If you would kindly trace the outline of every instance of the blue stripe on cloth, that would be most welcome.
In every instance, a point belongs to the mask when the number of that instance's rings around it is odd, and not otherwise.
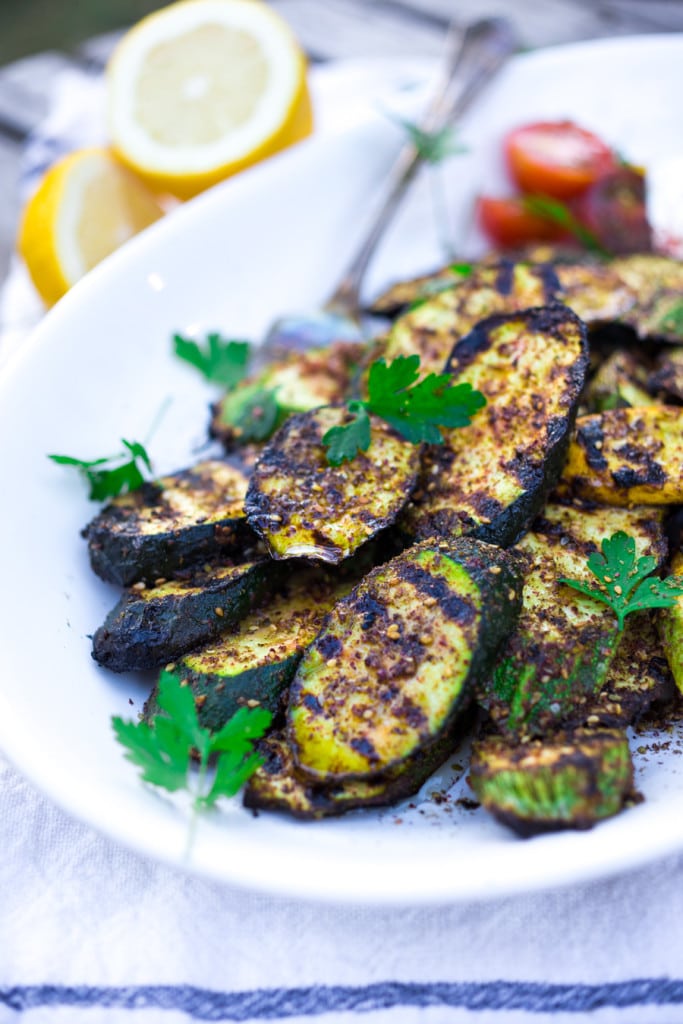
[[[516,1010],[532,1014],[553,1012],[580,1013],[606,1008],[624,1008],[638,1006],[670,1006],[683,1004],[683,980],[656,978],[598,985],[568,985],[497,981],[480,983],[409,983],[387,982],[363,986],[322,986],[262,989],[228,993],[190,986],[147,986],[113,987],[36,985],[0,988],[0,1005],[20,1012],[42,1007],[107,1008],[138,1010],[158,1009],[183,1012],[194,1020],[235,1022],[286,1020],[293,1017],[314,1017],[333,1012],[363,1013],[401,1007],[447,1007],[483,1012]]]

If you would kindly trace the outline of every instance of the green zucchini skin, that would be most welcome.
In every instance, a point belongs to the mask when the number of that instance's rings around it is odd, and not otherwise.
[[[273,578],[271,564],[266,558],[237,565],[208,566],[187,575],[185,579],[176,579],[151,588],[128,590],[108,615],[104,623],[94,634],[92,656],[99,664],[116,672],[157,668],[171,662],[193,648],[210,641],[235,624],[248,613]]]
[[[445,444],[426,447],[417,489],[400,522],[401,529],[412,538],[469,535],[489,543],[508,546],[518,538],[544,506],[547,495],[562,472],[588,364],[586,328],[567,307],[550,306],[487,318],[455,345],[445,367],[455,383],[467,382],[484,394],[488,402],[467,428],[445,431]]]
[[[514,626],[521,602],[521,583],[514,557],[500,549],[465,538],[448,542],[427,542],[412,548],[370,573],[330,614],[322,630],[302,659],[291,687],[288,714],[288,737],[299,771],[313,781],[329,784],[403,771],[453,725],[467,704],[476,681],[488,672],[500,644]]]
[[[249,524],[266,543],[274,559],[303,558],[335,564],[349,557],[363,544],[392,524],[407,501],[417,478],[419,463],[419,447],[404,440],[383,421],[371,416],[372,439],[368,452],[361,452],[351,461],[338,466],[328,465],[323,439],[329,429],[348,421],[350,416],[345,407],[328,406],[290,417],[263,451],[255,467],[247,493],[245,508]]]
[[[200,725],[217,732],[243,705],[260,706],[275,715],[282,709],[282,696],[291,681],[304,651],[316,636],[327,613],[336,601],[351,589],[352,581],[340,579],[322,570],[313,568],[297,571],[275,595],[249,612],[244,619],[211,644],[178,660],[173,671],[193,691]],[[155,689],[145,707],[145,717],[152,718],[158,711]]]
[[[559,582],[562,577],[591,584],[595,581],[587,566],[588,554],[599,549],[602,539],[622,530],[634,536],[638,558],[645,554],[653,555],[660,564],[667,553],[661,518],[650,509],[582,508],[549,504],[515,548],[526,560],[522,610],[517,627],[502,649],[492,674],[479,689],[478,698],[501,733],[523,739],[553,731],[581,717],[605,683],[619,643],[618,620],[610,608]]]
[[[523,836],[561,829],[588,829],[599,821],[619,813],[633,793],[633,769],[627,737],[621,730],[579,730],[514,745],[499,737],[483,739],[474,744],[469,782],[481,804],[502,823]]]
[[[250,399],[255,392],[265,390],[273,392],[278,408],[278,415],[270,434],[290,415],[342,401],[348,393],[365,349],[365,345],[349,342],[336,342],[327,347],[311,349],[305,352],[294,352],[272,362],[259,373],[249,377],[211,407],[210,435],[222,442],[228,452],[241,443],[239,428],[234,426],[234,421],[240,416],[242,399]]]
[[[104,580],[126,586],[141,580],[151,581],[169,576],[176,570],[201,560],[205,561],[248,540],[250,534],[243,508],[248,482],[248,474],[222,460],[209,460],[128,493],[116,498],[98,514],[81,534],[87,539],[91,568]]]
[[[311,782],[298,772],[284,732],[276,732],[265,738],[258,748],[265,761],[247,783],[243,796],[244,806],[254,810],[281,811],[301,820],[315,820],[337,816],[355,809],[390,805],[415,794],[433,773],[450,755],[457,746],[462,729],[440,737],[405,769],[374,779],[351,780],[325,786]]]

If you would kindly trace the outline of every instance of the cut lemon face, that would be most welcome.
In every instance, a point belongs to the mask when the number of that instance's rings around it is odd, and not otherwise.
[[[49,305],[53,304],[89,270],[131,237],[161,217],[164,212],[152,192],[105,149],[94,148],[75,152],[59,161],[48,171],[24,211],[19,231],[18,247],[40,296]]]
[[[112,57],[107,74],[110,136],[117,155],[156,189],[186,198],[305,137],[312,131],[311,103],[307,92],[305,58],[285,22],[260,0],[182,0],[144,19],[125,36]]]

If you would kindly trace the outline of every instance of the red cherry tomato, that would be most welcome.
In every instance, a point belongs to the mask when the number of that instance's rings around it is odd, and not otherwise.
[[[652,251],[652,230],[647,218],[644,172],[634,167],[622,166],[593,184],[573,205],[575,214],[579,220],[608,252],[615,254],[646,252]]]
[[[536,241],[559,241],[566,237],[565,229],[561,225],[527,209],[523,197],[498,198],[488,197],[479,197],[477,201],[477,220],[483,231],[492,242],[501,248],[517,248]]]
[[[532,194],[541,194],[560,199],[568,199],[580,194],[596,181],[616,167],[614,155],[608,146],[594,134],[569,121],[554,122],[537,122],[520,127],[508,133],[504,141],[504,151],[512,177],[522,191]]]

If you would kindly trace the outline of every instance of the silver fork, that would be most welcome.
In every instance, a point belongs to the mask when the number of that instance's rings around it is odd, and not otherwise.
[[[384,201],[359,248],[335,290],[320,310],[304,314],[283,316],[271,325],[259,353],[260,360],[288,350],[305,350],[339,340],[363,341],[360,292],[364,275],[378,244],[424,160],[414,143],[405,142],[389,175],[389,187]],[[452,24],[447,35],[445,64],[435,91],[418,127],[427,132],[437,132],[462,115],[483,88],[517,47],[517,39],[510,22],[502,18],[486,18],[472,23],[463,30]]]

